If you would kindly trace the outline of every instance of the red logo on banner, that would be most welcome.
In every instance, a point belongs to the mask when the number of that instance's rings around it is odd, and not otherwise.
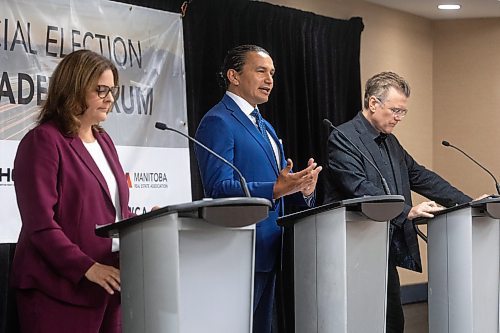
[[[127,183],[129,188],[132,188],[132,182],[130,176],[130,175],[128,172],[125,174]]]

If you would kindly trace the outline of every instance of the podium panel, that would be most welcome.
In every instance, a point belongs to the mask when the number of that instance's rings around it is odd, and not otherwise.
[[[120,231],[120,266],[123,332],[160,332],[164,330],[170,332],[180,332],[179,311],[179,287],[180,283],[178,270],[179,262],[178,250],[179,242],[177,227],[177,214],[170,214],[151,221],[135,225]]]
[[[354,199],[316,208],[307,213],[302,213],[295,216],[285,217],[282,224],[289,228],[293,228],[293,248],[294,302],[295,313],[294,320],[294,331],[298,333],[329,332],[385,332],[385,322],[389,236],[389,220],[399,214],[403,209],[404,199],[400,196],[383,196]],[[378,218],[376,221],[365,214]]]
[[[348,212],[346,217],[347,227],[347,285],[348,323],[347,332],[385,332],[388,254],[389,250],[389,222],[379,222],[368,219],[361,213]]]
[[[195,219],[182,218],[179,233],[180,270],[180,320],[182,324],[180,332],[251,332],[253,308],[253,279],[255,226],[235,229],[229,229],[200,223]],[[241,260],[245,258],[251,258],[251,260]]]
[[[169,207],[98,229],[96,233],[101,236],[120,236],[120,261],[123,333],[161,333],[165,332],[188,333],[252,332],[255,224],[267,216],[268,209],[271,205],[268,200],[256,198],[232,198],[204,201]],[[241,217],[241,212],[249,213]]]
[[[344,293],[347,278],[345,270],[335,269],[339,267],[345,267],[346,263],[345,246],[345,238],[335,236],[345,234],[346,225],[342,223],[332,223],[328,225],[329,220],[342,215],[342,210],[335,210],[304,218],[302,223],[297,223],[294,227],[294,249],[302,249],[294,251],[294,276],[295,332],[320,332],[326,328],[331,328],[333,332],[342,332],[346,323],[347,305]],[[337,253],[335,256],[323,255],[322,252]],[[315,292],[319,288],[323,293]],[[318,269],[319,265],[324,269]]]
[[[500,253],[500,227],[498,217],[490,215],[487,207],[496,207],[493,200],[489,199],[445,210],[427,221],[428,227],[428,263],[429,280],[428,287],[429,333],[442,333],[499,332],[499,309]]]

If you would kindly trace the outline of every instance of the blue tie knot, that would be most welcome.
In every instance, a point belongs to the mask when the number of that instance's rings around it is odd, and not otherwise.
[[[267,132],[265,124],[261,115],[258,109],[257,108],[253,110],[250,115],[252,116],[256,119],[256,123],[259,130],[262,135],[266,138],[267,138]]]

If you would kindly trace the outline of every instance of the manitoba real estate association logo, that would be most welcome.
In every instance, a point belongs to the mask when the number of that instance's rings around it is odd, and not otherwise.
[[[160,189],[164,189],[168,188],[168,178],[166,172],[126,172],[126,178],[129,188],[134,188],[138,189],[141,188]]]

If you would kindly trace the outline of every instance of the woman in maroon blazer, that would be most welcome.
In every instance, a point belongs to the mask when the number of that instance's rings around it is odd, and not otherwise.
[[[80,50],[67,55],[56,68],[51,79],[47,99],[38,118],[38,126],[25,135],[19,145],[14,164],[15,174],[15,188],[22,221],[22,227],[14,259],[11,282],[17,291],[18,310],[22,332],[68,332],[75,333],[120,332],[120,281],[118,265],[118,252],[112,252],[112,240],[97,237],[94,233],[95,226],[111,223],[130,216],[128,205],[129,196],[127,183],[113,142],[99,124],[106,120],[118,93],[118,73],[114,64],[99,54],[86,50]]]

